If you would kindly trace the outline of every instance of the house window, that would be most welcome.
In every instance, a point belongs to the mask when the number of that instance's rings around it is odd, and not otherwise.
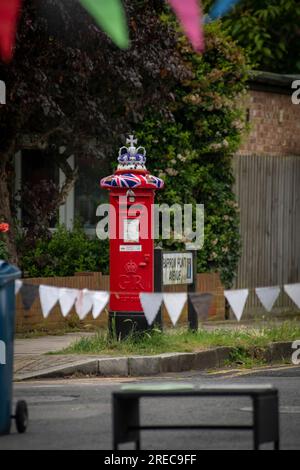
[[[75,186],[75,219],[79,220],[83,225],[88,234],[95,234],[95,230],[98,220],[96,216],[96,211],[99,204],[106,202],[108,202],[108,192],[101,189],[100,186],[100,179],[111,172],[109,162],[104,162],[99,160],[94,157],[77,157],[78,173],[78,179]]]
[[[87,234],[94,236],[97,223],[96,211],[99,204],[108,202],[108,192],[100,188],[100,179],[105,176],[111,173],[110,161],[103,162],[93,157],[89,158],[85,157],[76,157],[76,166],[78,166],[78,179],[74,187],[70,192],[64,205],[60,206],[57,216],[51,223],[51,228],[55,228],[56,223],[64,224],[70,230],[73,228],[75,220],[79,220],[83,226]],[[56,166],[52,160],[41,151],[35,150],[24,150],[15,154],[15,191],[18,199],[22,189],[26,186],[34,187],[42,180],[50,180],[62,187],[65,180],[65,174]],[[18,209],[18,218],[23,225],[27,215],[24,208],[22,214],[22,210]],[[75,168],[75,157],[70,155],[68,162],[72,168]]]
[[[26,199],[26,197],[36,197],[38,198],[42,196],[42,189],[41,185],[42,181],[48,181],[58,185],[59,183],[59,172],[53,161],[49,156],[38,150],[23,150],[22,153],[18,154],[19,162],[19,191],[21,191],[25,203],[21,204],[21,208],[19,215],[22,225],[26,227],[27,226],[27,222],[32,216],[29,209],[31,204]],[[58,221],[58,212],[57,215],[51,220],[50,227],[54,228]]]

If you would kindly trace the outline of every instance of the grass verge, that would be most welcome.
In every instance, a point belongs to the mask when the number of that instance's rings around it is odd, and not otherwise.
[[[208,331],[201,329],[197,332],[192,332],[185,329],[175,329],[162,332],[157,329],[137,335],[133,334],[125,340],[120,341],[104,332],[99,332],[92,337],[82,338],[57,354],[93,354],[114,356],[131,355],[152,355],[170,352],[194,352],[215,347],[234,347],[230,360],[231,366],[233,364],[251,367],[264,364],[264,351],[269,343],[283,341],[293,341],[300,338],[300,325],[295,322],[288,321],[279,325],[270,325],[259,328],[245,328],[237,330],[219,329]]]

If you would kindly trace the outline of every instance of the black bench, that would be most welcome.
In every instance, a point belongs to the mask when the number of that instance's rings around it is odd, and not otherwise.
[[[203,386],[196,388],[188,384],[168,384],[145,385],[130,385],[122,387],[120,391],[113,393],[113,446],[114,450],[118,449],[119,444],[129,442],[135,442],[136,450],[140,450],[140,432],[150,430],[226,430],[253,431],[254,443],[254,449],[259,450],[260,444],[274,442],[274,450],[279,450],[279,402],[277,389],[270,385],[249,386],[245,385]],[[251,425],[211,425],[207,424],[191,425],[140,425],[140,410],[139,406],[141,398],[156,398],[158,397],[164,398],[173,397],[181,398],[186,397],[251,397],[253,405],[253,420]]]

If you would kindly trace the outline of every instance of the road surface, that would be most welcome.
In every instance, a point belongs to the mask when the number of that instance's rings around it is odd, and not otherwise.
[[[13,424],[11,435],[0,437],[0,449],[101,449],[108,450],[112,448],[111,407],[111,393],[130,379],[74,379],[70,380],[32,382],[15,384],[14,399],[26,399],[30,413],[30,425],[26,434],[18,435]],[[199,372],[176,374],[150,379],[142,379],[138,382],[182,381],[195,384],[221,384],[225,383],[272,384],[280,390],[281,420],[281,441],[283,449],[300,449],[300,367],[284,367],[240,374],[236,372],[211,374]],[[146,420],[147,424],[156,423],[197,423],[197,421],[216,423],[239,423],[246,424],[251,422],[251,402],[247,399],[201,399],[197,398],[169,399],[161,400],[146,399],[142,405],[141,421]],[[181,431],[161,431],[159,432],[143,432],[142,437],[142,449],[151,450],[190,450],[213,449],[252,449],[252,436],[250,432]],[[133,449],[132,444],[123,445],[122,449]],[[136,378],[130,382],[137,382]]]

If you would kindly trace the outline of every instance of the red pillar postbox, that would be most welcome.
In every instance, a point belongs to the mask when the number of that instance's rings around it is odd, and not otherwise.
[[[164,187],[164,183],[161,179],[151,175],[146,168],[146,150],[142,147],[135,148],[137,141],[131,135],[127,142],[130,146],[121,148],[119,152],[117,172],[101,180],[101,187],[110,190],[109,234],[110,240],[110,328],[113,324],[118,336],[125,337],[132,329],[139,331],[148,329],[139,298],[140,292],[154,292],[154,286],[154,203],[155,191]]]

